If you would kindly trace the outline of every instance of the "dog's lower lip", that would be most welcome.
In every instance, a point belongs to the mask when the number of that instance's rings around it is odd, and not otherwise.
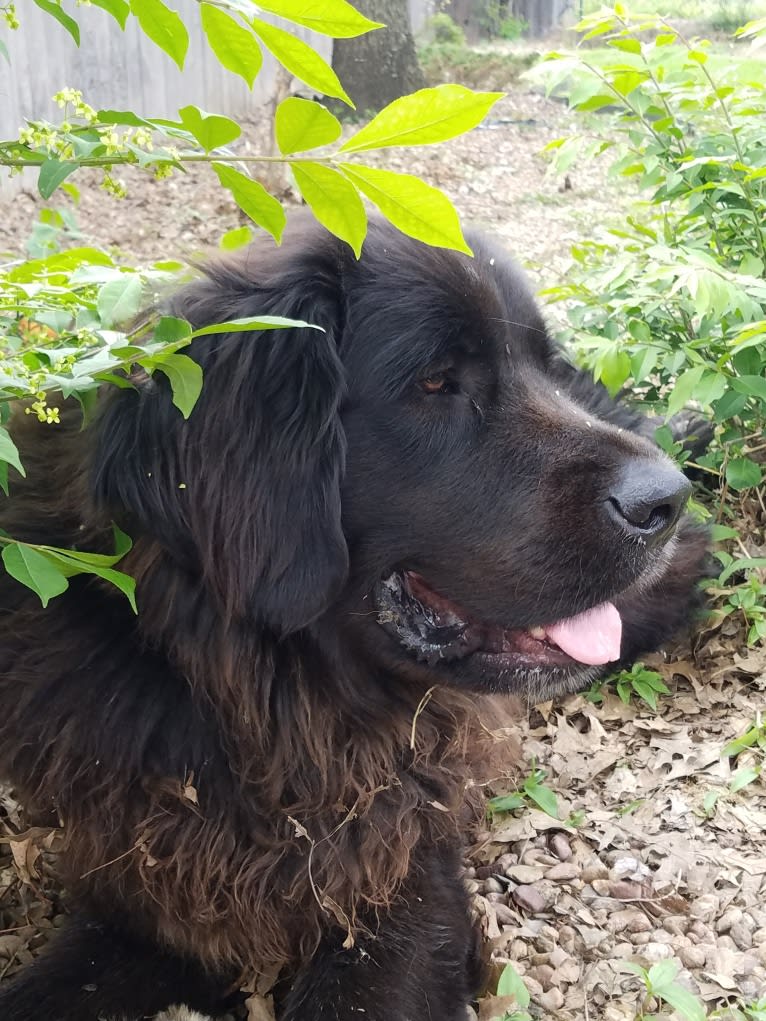
[[[398,569],[385,576],[376,590],[379,623],[415,657],[432,665],[458,661],[475,654],[502,669],[515,665],[525,667],[555,667],[570,666],[575,662],[547,636],[544,628],[503,628],[480,620],[462,607],[436,592],[419,573],[406,569]]]

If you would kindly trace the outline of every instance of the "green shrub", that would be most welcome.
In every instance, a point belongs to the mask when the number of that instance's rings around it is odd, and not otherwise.
[[[752,10],[753,4],[748,0],[717,0],[716,9],[710,16],[710,24],[713,29],[720,32],[731,33],[754,17]]]
[[[568,334],[581,360],[613,393],[629,385],[657,413],[671,415],[690,403],[710,415],[717,426],[714,447],[697,462],[720,491],[719,519],[733,516],[732,496],[761,486],[764,478],[766,406],[766,72],[766,62],[750,56],[717,56],[705,42],[685,40],[661,18],[633,18],[620,7],[588,17],[579,27],[586,40],[601,37],[607,48],[574,56],[557,54],[532,72],[591,119],[580,134],[551,144],[555,168],[562,173],[576,160],[609,155],[612,174],[634,180],[645,197],[619,226],[605,229],[572,249],[573,264],[563,284],[548,291],[549,298],[567,302]],[[766,637],[763,602],[766,590],[758,580],[754,605],[749,581],[729,588],[724,612],[743,612],[752,642]],[[741,578],[741,567],[761,568],[759,560],[721,555],[728,577]],[[766,18],[739,33],[747,38],[766,35]],[[661,430],[657,440],[672,450],[669,430]],[[619,111],[606,121],[605,109]],[[646,29],[658,32],[647,40]]]
[[[496,51],[484,51],[463,45],[434,43],[420,49],[418,55],[420,64],[428,85],[434,85],[457,81],[469,86],[503,90],[519,78],[522,72],[530,67],[538,57],[534,54],[505,53]]]
[[[514,41],[520,38],[528,30],[528,23],[523,19],[516,18],[511,15],[502,19],[499,28],[499,34],[500,38],[510,41]]]
[[[499,38],[510,40],[517,40],[528,28],[527,22],[508,13],[509,5],[501,0],[481,0],[476,6],[474,17],[482,35],[490,39]]]
[[[429,20],[427,26],[433,37],[433,41],[438,44],[450,44],[464,46],[466,41],[463,29],[455,23],[453,19],[445,12],[440,12],[433,15]]]

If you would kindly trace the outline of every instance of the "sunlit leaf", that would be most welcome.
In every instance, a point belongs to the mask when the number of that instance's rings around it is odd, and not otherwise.
[[[269,232],[279,244],[286,222],[286,216],[282,206],[260,183],[230,166],[216,162],[212,165],[222,185],[229,190],[238,206],[257,224]]]
[[[340,167],[349,180],[378,207],[385,217],[405,234],[431,245],[440,246],[472,254],[471,250],[464,239],[457,214],[451,202],[442,192],[412,175],[352,164],[343,163]]]
[[[259,8],[333,38],[346,38],[355,37],[377,28],[384,27],[378,22],[372,21],[364,16],[345,0],[263,0],[257,0]]]
[[[320,55],[301,39],[259,18],[251,18],[250,22],[259,38],[276,59],[292,74],[310,87],[325,95],[341,99],[350,106],[355,106],[346,93],[333,69]]]
[[[63,10],[61,6],[53,0],[33,0],[36,6],[51,16],[63,26],[73,39],[79,48],[80,43],[80,31],[77,22]]]
[[[349,153],[392,146],[431,144],[448,140],[471,129],[481,122],[495,102],[502,97],[504,93],[479,93],[460,85],[449,84],[420,90],[412,94],[395,100],[381,111],[366,125],[341,146],[340,152]]]
[[[280,150],[284,155],[303,151],[331,143],[339,137],[342,130],[341,125],[337,118],[319,103],[297,97],[288,97],[280,103],[276,110],[274,126],[276,140]]]
[[[188,31],[179,15],[160,0],[130,0],[131,11],[137,18],[144,33],[159,47],[182,69],[188,49],[189,41]]]
[[[254,33],[241,25],[227,13],[219,8],[203,2],[200,7],[202,24],[208,43],[221,64],[227,69],[243,78],[251,89],[262,65],[262,54]]]
[[[120,28],[124,30],[130,11],[129,3],[125,0],[90,0],[92,5],[102,9],[110,14],[119,24]]]
[[[292,171],[298,188],[317,220],[335,235],[348,243],[359,258],[367,227],[367,215],[363,204],[354,186],[339,172],[322,164],[306,162],[292,165]]]
[[[236,140],[241,134],[241,127],[234,121],[221,115],[209,114],[195,106],[189,105],[178,110],[181,122],[207,152]]]

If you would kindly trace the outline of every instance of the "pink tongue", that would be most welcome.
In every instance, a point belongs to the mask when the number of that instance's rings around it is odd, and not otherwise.
[[[545,628],[547,636],[570,657],[582,663],[592,665],[600,665],[619,660],[620,654],[622,623],[618,610],[612,603],[606,602],[581,614],[558,622]]]

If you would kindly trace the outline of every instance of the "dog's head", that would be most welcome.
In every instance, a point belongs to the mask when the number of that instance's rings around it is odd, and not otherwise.
[[[198,326],[261,314],[303,319],[322,328],[203,336],[189,350],[205,371],[203,393],[188,422],[173,408],[166,383],[158,377],[111,395],[100,419],[94,483],[98,499],[135,534],[150,536],[166,549],[192,585],[204,585],[221,613],[284,636],[309,627],[316,640],[339,635],[357,655],[407,678],[484,690],[543,691],[580,686],[599,666],[636,650],[621,645],[620,600],[663,574],[689,484],[651,443],[602,419],[577,397],[578,380],[551,341],[527,286],[509,258],[481,237],[471,237],[475,258],[426,247],[374,221],[358,263],[344,245],[300,218],[278,251],[260,243],[208,269],[208,277],[177,295],[171,310]],[[608,403],[593,389],[591,406]]]

